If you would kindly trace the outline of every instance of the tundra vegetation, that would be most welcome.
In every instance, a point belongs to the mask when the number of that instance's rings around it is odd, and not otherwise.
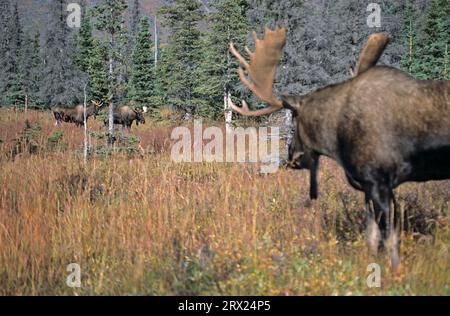
[[[154,122],[141,125],[133,132],[139,137],[146,154],[117,153],[111,156],[93,155],[86,169],[81,161],[82,130],[71,125],[64,128],[64,135],[54,135],[54,120],[50,112],[27,112],[29,121],[40,121],[39,129],[31,125],[24,131],[26,117],[2,108],[0,118],[0,184],[2,189],[0,197],[0,294],[87,294],[272,295],[439,295],[449,295],[450,181],[403,185],[396,190],[397,201],[406,214],[405,229],[402,233],[402,265],[398,272],[393,274],[383,253],[374,258],[368,254],[364,238],[365,216],[362,194],[350,188],[344,174],[333,161],[324,158],[318,177],[321,185],[320,199],[312,204],[308,202],[309,183],[306,173],[281,168],[276,174],[259,175],[259,166],[253,164],[175,163],[170,158],[172,124]],[[67,265],[74,262],[81,265],[81,288],[70,288],[66,286]],[[378,262],[382,270],[382,288],[367,288],[368,264]],[[19,136],[25,134],[34,149],[11,156],[9,152]],[[102,122],[92,121],[93,130],[101,130]],[[65,146],[49,146],[50,142]]]

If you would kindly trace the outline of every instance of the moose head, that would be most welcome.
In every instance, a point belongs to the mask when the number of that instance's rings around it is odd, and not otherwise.
[[[132,110],[135,112],[136,116],[136,124],[138,127],[139,123],[144,124],[145,124],[145,120],[144,113],[145,113],[143,109],[136,107]]]
[[[93,113],[95,119],[96,117],[104,104],[102,101],[91,100],[93,101],[91,101],[93,108]]]

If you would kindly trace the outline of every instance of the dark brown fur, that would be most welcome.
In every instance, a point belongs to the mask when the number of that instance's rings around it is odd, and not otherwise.
[[[114,124],[119,124],[123,126],[123,128],[127,128],[130,131],[133,121],[136,121],[136,125],[139,125],[139,123],[145,124],[145,120],[143,110],[142,110],[138,108],[133,108],[129,106],[124,106],[120,107],[114,111]],[[108,119],[105,119],[104,123],[106,127],[108,123]]]
[[[62,122],[75,123],[76,126],[84,126],[84,109],[83,105],[78,105],[73,108],[67,108],[56,106],[58,107],[53,108],[53,113],[56,121],[55,125],[58,125]],[[101,105],[95,104],[94,103],[86,108],[86,122],[90,116],[96,116]]]
[[[393,266],[399,264],[398,249],[399,242],[398,229],[399,215],[395,208],[391,211],[390,204],[394,198],[393,189],[405,182],[450,179],[450,81],[419,81],[396,69],[383,66],[375,66],[354,78],[345,82],[324,88],[304,96],[283,96],[284,106],[293,110],[296,122],[296,132],[290,152],[290,165],[296,168],[306,168],[317,171],[318,160],[321,155],[328,156],[341,164],[351,185],[355,188],[365,193],[368,212],[369,236],[379,234],[376,230],[381,229],[381,237],[390,252]],[[376,238],[369,242],[373,251],[376,243]],[[374,210],[371,209],[370,202],[373,202]]]

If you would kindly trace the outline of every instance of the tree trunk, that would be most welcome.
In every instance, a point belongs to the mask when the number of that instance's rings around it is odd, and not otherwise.
[[[229,82],[230,84],[231,70],[231,57],[229,49],[227,52],[227,83],[224,87],[224,112],[225,122],[226,132],[230,134],[233,130],[232,122],[233,114],[232,110],[230,106],[231,97],[231,93],[228,87]],[[229,42],[230,40],[231,42],[231,36],[229,26],[227,29]]]
[[[226,132],[230,134],[233,130],[232,121],[233,113],[231,109],[229,101],[231,97],[231,94],[225,86],[224,91],[224,111]]]
[[[285,149],[286,159],[288,159],[289,152],[289,148],[292,142],[293,136],[293,121],[292,123],[293,118],[293,114],[291,110],[287,109],[285,111],[285,120],[286,132],[286,136]]]
[[[114,37],[115,36],[111,35],[110,40],[110,47],[109,68],[109,74],[111,82],[110,84],[109,99],[109,103],[108,118],[109,122],[108,129],[108,145],[109,147],[113,147],[114,143],[114,120],[113,115],[114,111],[113,98],[114,93],[113,92],[114,87],[113,78],[113,53],[114,41]]]
[[[87,122],[86,111],[87,105],[87,101],[86,88],[87,84],[85,84],[84,89],[84,101],[83,105],[84,119],[84,156],[83,154],[84,160],[84,164],[86,164],[87,163],[89,147],[88,140]]]
[[[157,22],[157,18],[158,17],[154,16],[154,25],[155,43],[155,47],[154,64],[155,68],[157,67],[158,59],[158,37]]]
[[[27,114],[28,106],[28,95],[25,95],[25,116]]]

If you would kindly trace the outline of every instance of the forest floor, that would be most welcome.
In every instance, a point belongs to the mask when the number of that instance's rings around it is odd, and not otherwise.
[[[1,109],[0,118],[0,295],[323,295],[450,295],[450,181],[403,185],[396,191],[399,203],[406,215],[401,249],[402,263],[400,270],[393,274],[384,254],[374,257],[368,255],[364,240],[364,213],[363,196],[348,185],[341,170],[334,162],[324,159],[319,172],[319,200],[308,204],[308,173],[282,169],[273,174],[261,175],[256,164],[228,163],[176,163],[171,160],[171,131],[177,122],[155,123],[147,118],[147,124],[133,127],[132,133],[138,137],[145,152],[97,153],[84,167],[82,156],[83,130],[67,124],[55,128],[51,112],[31,112],[27,114]],[[75,262],[81,267],[81,287],[70,287],[65,283],[70,274],[66,266]],[[373,271],[367,268],[372,262],[381,266],[381,287],[368,287],[367,280]],[[93,129],[100,130],[100,122],[92,120]],[[26,118],[31,123],[24,131]],[[94,139],[94,145],[105,141]]]

